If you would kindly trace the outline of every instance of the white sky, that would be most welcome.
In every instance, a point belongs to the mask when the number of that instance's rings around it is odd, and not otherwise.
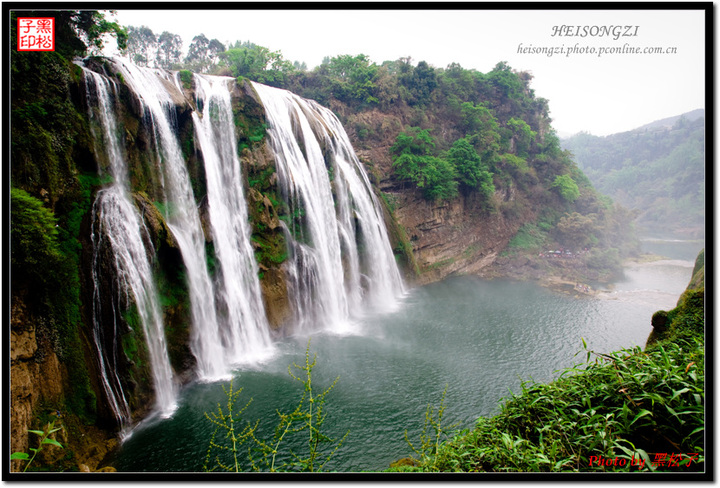
[[[700,10],[651,10],[633,11],[617,10],[334,10],[330,7],[326,10],[176,10],[118,10],[116,18],[123,26],[149,26],[157,36],[166,30],[182,36],[185,50],[195,35],[202,34],[226,44],[238,40],[251,42],[282,53],[286,60],[306,62],[310,70],[326,56],[367,54],[375,63],[411,56],[415,64],[423,59],[435,67],[444,68],[452,62],[486,73],[500,61],[507,61],[513,69],[531,72],[535,76],[531,84],[537,96],[548,99],[554,127],[561,136],[583,131],[603,135],[629,130],[653,121],[704,107],[705,73],[705,51],[704,12]],[[552,37],[553,27],[560,25],[583,26],[632,26],[633,37]],[[552,55],[517,53],[520,46],[569,48],[576,45],[594,48],[595,54]],[[599,48],[621,48],[626,44],[633,47],[675,47],[677,54],[609,54],[598,57]]]

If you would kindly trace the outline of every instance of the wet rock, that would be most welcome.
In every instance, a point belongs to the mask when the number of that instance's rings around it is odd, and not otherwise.
[[[654,331],[659,333],[664,331],[667,329],[668,319],[668,312],[660,310],[654,313],[651,320],[651,324]]]
[[[266,268],[261,271],[265,274],[261,282],[261,287],[269,324],[275,330],[279,329],[289,321],[292,316],[292,312],[288,295],[285,273],[280,269],[275,268],[271,269]]]
[[[169,229],[163,216],[156,206],[150,201],[146,194],[139,192],[133,194],[133,199],[151,234],[151,238],[156,250],[163,242],[172,248],[178,248],[177,243],[172,233]]]

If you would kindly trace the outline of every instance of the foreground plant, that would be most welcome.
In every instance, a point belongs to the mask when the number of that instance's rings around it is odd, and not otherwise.
[[[527,472],[562,471],[703,471],[704,458],[704,374],[693,359],[701,343],[683,347],[673,343],[665,343],[645,352],[638,348],[606,354],[596,353],[585,348],[588,355],[586,363],[566,370],[559,379],[549,384],[522,383],[522,393],[512,397],[503,404],[499,414],[490,418],[480,418],[474,429],[460,432],[450,441],[441,445],[435,457],[421,462],[418,471],[500,471]]]
[[[246,443],[251,443],[247,450],[247,460],[254,471],[300,471],[315,472],[322,471],[328,462],[342,445],[349,434],[349,430],[340,440],[333,439],[323,432],[323,425],[326,419],[325,400],[327,395],[335,386],[339,377],[326,389],[318,393],[313,390],[312,373],[317,361],[316,353],[310,360],[310,342],[308,341],[304,366],[300,366],[295,363],[288,367],[288,372],[292,378],[303,385],[301,397],[295,409],[288,413],[277,412],[279,420],[271,440],[262,439],[256,436],[259,420],[252,424],[241,417],[253,400],[251,399],[240,409],[235,411],[237,399],[243,389],[233,390],[232,380],[228,389],[223,387],[227,400],[226,410],[218,403],[218,412],[204,415],[215,427],[208,449],[203,469],[207,471],[223,470],[233,472],[242,471],[242,458],[239,448]],[[302,453],[293,451],[288,445],[295,444],[306,445]],[[222,460],[231,458],[231,462]]]
[[[55,427],[55,422],[54,420],[49,423],[46,426],[43,431],[37,430],[29,430],[27,432],[40,436],[40,441],[37,449],[30,447],[29,450],[33,452],[32,456],[24,452],[16,452],[11,454],[11,461],[16,460],[27,461],[23,470],[25,473],[37,455],[42,449],[44,445],[54,445],[61,448],[64,448],[58,441],[49,437],[53,433],[60,431],[63,427]]]
[[[205,417],[216,427],[212,435],[203,467],[204,471],[213,471],[218,468],[226,471],[237,472],[243,471],[238,458],[240,446],[250,439],[254,439],[253,435],[258,425],[259,420],[253,425],[247,422],[243,425],[242,415],[253,400],[251,399],[238,411],[234,412],[237,399],[243,389],[233,391],[233,379],[227,389],[223,385],[223,390],[227,398],[227,414],[218,402],[218,412],[209,414],[205,411]],[[219,453],[214,456],[215,466],[209,467],[213,451],[229,452],[232,458],[232,465],[226,464],[222,461]],[[219,432],[225,432],[221,439],[217,440]]]
[[[251,458],[253,469],[259,471],[303,471],[314,472],[321,471],[341,446],[349,435],[349,431],[338,441],[329,437],[321,430],[326,419],[325,406],[325,397],[336,385],[339,377],[326,389],[319,393],[314,392],[312,382],[312,373],[317,361],[317,354],[310,361],[310,341],[308,341],[305,357],[305,366],[300,366],[293,362],[293,366],[299,374],[295,374],[289,365],[288,372],[291,377],[303,385],[303,392],[297,407],[291,413],[282,413],[278,411],[279,421],[272,440],[268,441],[256,439],[259,455],[257,459]],[[289,456],[282,455],[281,446],[293,435],[305,435],[307,450],[302,454],[289,450]]]
[[[407,429],[405,432],[405,439],[408,444],[414,453],[418,456],[417,461],[431,471],[435,471],[439,450],[440,452],[441,441],[448,437],[448,433],[451,429],[455,428],[457,424],[446,426],[442,425],[445,408],[445,398],[447,390],[447,384],[443,391],[439,407],[436,412],[430,403],[427,407],[422,431],[420,435],[420,441],[417,447],[409,440]]]

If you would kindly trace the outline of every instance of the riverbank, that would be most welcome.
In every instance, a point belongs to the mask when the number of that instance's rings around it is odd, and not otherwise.
[[[696,260],[689,285],[672,310],[662,313],[663,320],[653,319],[654,331],[644,349],[637,347],[608,354],[593,351],[582,341],[587,355],[585,364],[566,369],[558,379],[547,384],[531,382],[522,383],[522,392],[503,403],[499,414],[478,419],[474,428],[460,432],[443,444],[426,445],[417,459],[405,459],[393,464],[388,471],[437,472],[632,472],[681,472],[690,479],[707,480],[704,462],[704,431],[705,421],[704,382],[704,253]],[[449,436],[451,431],[442,429],[438,418],[434,425],[438,434]],[[658,480],[663,476],[655,474],[653,479]]]
[[[614,283],[623,278],[625,271],[652,263],[666,262],[669,258],[653,253],[645,253],[626,258],[620,267],[613,267],[601,268],[588,265],[583,254],[573,255],[540,253],[531,255],[501,256],[492,263],[475,274],[484,279],[508,279],[520,281],[533,281],[544,287],[560,293],[577,297],[588,297],[597,296],[603,292],[613,291]]]

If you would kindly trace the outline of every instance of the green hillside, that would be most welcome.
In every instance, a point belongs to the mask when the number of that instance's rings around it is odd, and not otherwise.
[[[671,232],[681,236],[697,238],[704,236],[705,203],[705,125],[704,112],[693,111],[674,120],[658,121],[634,130],[602,137],[581,133],[562,141],[563,148],[572,152],[576,162],[593,184],[597,190],[638,213],[637,226],[648,231]]]

